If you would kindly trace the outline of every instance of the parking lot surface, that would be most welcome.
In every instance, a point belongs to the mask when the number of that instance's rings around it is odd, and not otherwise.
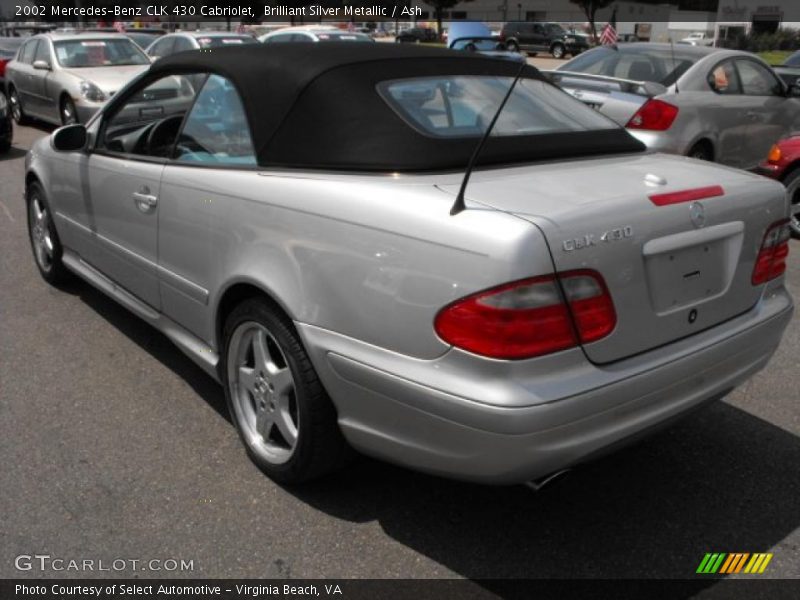
[[[367,577],[459,578],[692,577],[706,552],[774,552],[766,577],[800,578],[800,393],[800,321],[795,317],[776,356],[764,371],[723,401],[709,406],[646,441],[576,470],[569,479],[536,495],[523,487],[484,487],[425,476],[364,458],[336,476],[300,488],[284,488],[267,479],[249,462],[227,415],[222,390],[164,337],[88,284],[76,283],[60,290],[48,286],[38,275],[29,249],[23,194],[23,154],[46,127],[17,128],[14,149],[0,159],[0,457],[0,577],[89,576],[108,573],[18,571],[15,556],[36,553],[71,559],[192,560],[193,570],[147,573],[125,568],[118,575],[196,577]],[[793,241],[787,276],[791,292],[800,299],[800,245]]]

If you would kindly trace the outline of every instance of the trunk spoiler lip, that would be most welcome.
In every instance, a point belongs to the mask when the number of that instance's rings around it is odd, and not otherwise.
[[[558,83],[565,77],[596,81],[600,82],[618,84],[624,92],[652,97],[664,94],[668,91],[668,87],[656,82],[634,80],[601,75],[590,74],[564,70],[541,70],[539,71],[554,83]]]

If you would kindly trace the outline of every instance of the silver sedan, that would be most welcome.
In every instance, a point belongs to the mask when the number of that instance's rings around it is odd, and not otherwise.
[[[611,117],[653,150],[691,156],[745,169],[755,169],[775,142],[800,127],[800,89],[787,86],[764,61],[750,53],[697,46],[641,43],[596,48],[562,65],[550,74],[558,84],[588,105]]]
[[[151,62],[141,49],[124,35],[102,33],[92,34],[48,34],[35,35],[21,47],[14,58],[6,67],[6,85],[13,116],[17,123],[24,123],[29,116],[58,125],[87,121],[114,93],[147,68]]]
[[[30,238],[37,267],[49,283],[78,275],[160,330],[222,385],[238,432],[251,458],[270,476],[282,482],[300,482],[338,468],[351,448],[421,470],[488,483],[530,482],[538,488],[558,472],[636,438],[729,392],[767,364],[792,316],[793,303],[783,283],[789,233],[784,186],[758,175],[676,156],[650,153],[622,127],[569,96],[528,65],[413,44],[335,44],[268,44],[168,56],[115,96],[88,126],[70,125],[37,142],[27,156],[25,179]],[[156,89],[191,72],[195,80],[184,97],[167,100]]]

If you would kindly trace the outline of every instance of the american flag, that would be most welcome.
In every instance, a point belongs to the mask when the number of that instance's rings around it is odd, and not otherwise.
[[[604,28],[601,34],[600,39],[601,45],[615,45],[618,40],[618,35],[616,29],[616,7],[613,12],[610,20]]]

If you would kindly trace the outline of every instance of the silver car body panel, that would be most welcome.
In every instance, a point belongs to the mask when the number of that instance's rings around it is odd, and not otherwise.
[[[218,378],[221,308],[228,292],[245,285],[271,297],[290,316],[337,410],[340,425],[349,443],[366,453],[435,473],[490,483],[519,482],[583,460],[611,446],[628,441],[709,400],[720,397],[765,365],[777,346],[794,307],[781,278],[756,288],[745,284],[767,225],[786,215],[789,207],[778,183],[715,165],[660,155],[615,156],[476,171],[467,190],[467,209],[454,217],[448,213],[464,173],[370,174],[186,166],[159,160],[128,160],[90,152],[57,153],[46,138],[35,143],[26,161],[26,172],[40,181],[49,198],[68,267],[163,332],[206,371]],[[595,268],[608,282],[618,313],[618,330],[605,340],[529,360],[491,360],[452,348],[437,336],[432,325],[438,310],[460,297],[506,282],[578,267]],[[648,247],[656,254],[698,246],[697,230],[718,232],[724,248],[709,265],[728,265],[726,287],[712,298],[685,296],[676,317],[653,306],[642,271]],[[691,222],[688,203],[656,208],[646,196],[713,183],[724,187],[725,197],[703,200],[709,225],[701,229]],[[611,244],[562,253],[558,245],[612,225],[632,227],[632,235]],[[685,311],[696,306],[706,320],[694,328],[685,325]],[[89,125],[90,138],[97,134],[99,118]]]

